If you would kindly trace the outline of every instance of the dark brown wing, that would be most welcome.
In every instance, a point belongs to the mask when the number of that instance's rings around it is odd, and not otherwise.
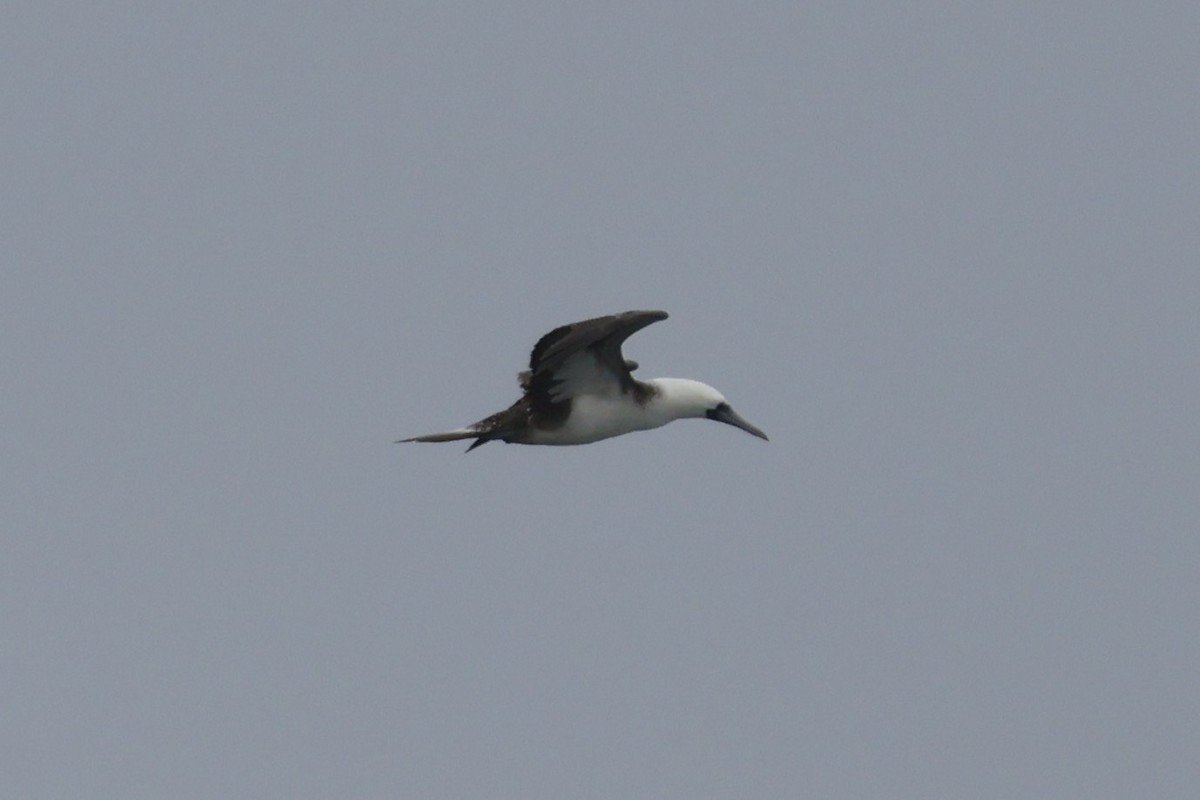
[[[531,370],[526,370],[518,373],[518,382],[519,386],[523,391],[527,391],[530,387],[530,382],[533,374]],[[626,369],[631,373],[639,369],[639,363],[631,359],[626,358],[624,362]]]
[[[559,327],[542,337],[531,352],[530,369],[533,378],[546,371],[552,371],[563,363],[568,357],[585,349],[591,349],[600,359],[603,364],[617,374],[622,374],[630,381],[626,364],[620,349],[624,341],[634,333],[655,322],[666,319],[669,315],[664,311],[629,311],[623,313],[590,319]]]
[[[536,414],[543,418],[565,417],[569,409],[570,381],[566,376],[577,374],[582,362],[572,360],[583,358],[588,363],[599,367],[602,374],[611,377],[621,392],[638,391],[639,384],[630,373],[638,364],[624,359],[621,348],[625,340],[642,328],[668,317],[666,311],[631,311],[585,320],[556,328],[539,340],[531,353],[529,371],[518,376]]]

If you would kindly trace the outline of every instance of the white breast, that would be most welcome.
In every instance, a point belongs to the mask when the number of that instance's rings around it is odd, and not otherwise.
[[[558,445],[585,444],[635,431],[657,428],[670,420],[657,413],[653,403],[642,407],[628,395],[617,394],[608,396],[584,395],[573,398],[571,412],[562,426],[554,430],[534,430],[530,440],[531,444]]]

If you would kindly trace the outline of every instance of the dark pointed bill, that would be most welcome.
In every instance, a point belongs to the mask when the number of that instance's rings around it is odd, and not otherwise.
[[[722,403],[716,408],[711,410],[707,413],[708,418],[734,426],[764,440],[769,440],[767,436],[763,431],[746,420],[734,411],[728,403]]]

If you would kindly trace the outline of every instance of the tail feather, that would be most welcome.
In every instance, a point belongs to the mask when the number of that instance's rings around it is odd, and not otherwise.
[[[396,443],[417,442],[447,442],[468,439],[476,439],[467,450],[468,452],[490,441],[511,441],[511,437],[519,435],[521,429],[520,424],[526,417],[525,400],[522,399],[506,410],[492,415],[474,424],[449,431],[413,437],[401,440]]]

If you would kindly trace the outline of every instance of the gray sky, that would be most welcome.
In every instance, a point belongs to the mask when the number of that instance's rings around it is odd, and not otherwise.
[[[6,375],[0,456],[0,773],[5,796],[49,798],[1194,798],[1200,781],[1200,377],[1200,5],[1183,3],[624,3],[56,3],[10,5],[1,18],[0,358]],[[394,446],[393,439],[466,424],[509,404],[533,341],[559,323],[624,309],[662,307],[673,315],[628,342],[644,376],[691,376],[715,385],[773,440],[767,444],[728,427],[693,421],[579,448]]]

